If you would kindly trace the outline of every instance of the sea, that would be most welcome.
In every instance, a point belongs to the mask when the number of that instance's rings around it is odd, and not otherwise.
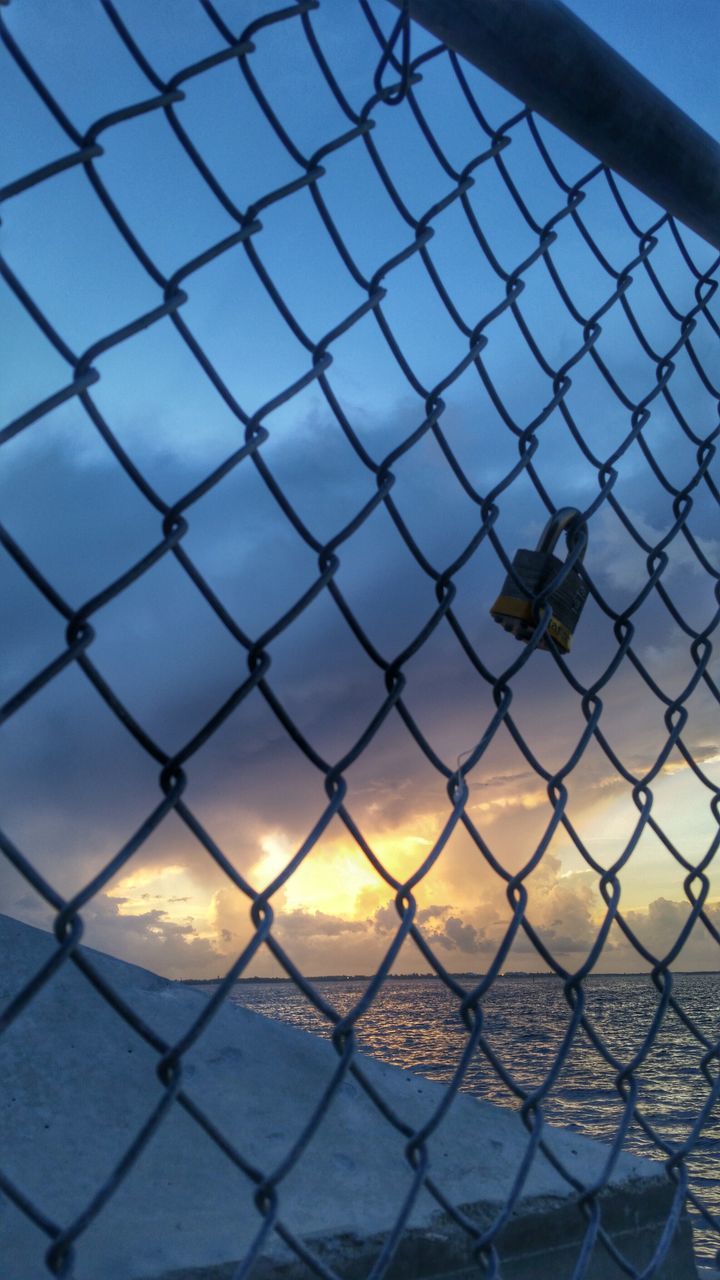
[[[468,1035],[459,1016],[459,1001],[435,976],[389,977],[356,1027],[360,1051],[440,1082],[450,1081]],[[510,974],[497,978],[482,1000],[485,1036],[494,1053],[520,1088],[531,1092],[541,1086],[556,1060],[571,1013],[560,981],[552,975]],[[707,1051],[673,1009],[668,1009],[648,1052],[637,1067],[638,1109],[661,1141],[672,1146],[686,1142],[718,1076],[718,1057],[707,1062],[705,1076],[700,1065]],[[623,1114],[623,1100],[616,1085],[616,1073],[603,1059],[587,1036],[580,1030],[542,1109],[548,1121],[605,1142],[613,1141]],[[661,997],[648,975],[592,975],[585,983],[587,1016],[605,1045],[624,1066],[641,1053]],[[717,1265],[720,1242],[720,1102],[713,1107],[686,1160],[695,1204],[689,1203],[697,1256],[702,1265]],[[237,982],[228,998],[237,1004],[327,1038],[333,1029],[290,980],[257,980]],[[720,973],[674,974],[673,995],[701,1034],[717,1046],[720,1035]],[[461,1089],[500,1106],[518,1108],[518,1099],[480,1050],[475,1051]],[[342,1016],[348,1013],[363,996],[368,978],[313,979],[316,989]],[[625,1137],[625,1150],[661,1161],[668,1157],[635,1121]],[[466,976],[459,979],[468,990],[478,979]]]

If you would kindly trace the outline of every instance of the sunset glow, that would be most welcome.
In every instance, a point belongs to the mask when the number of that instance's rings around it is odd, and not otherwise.
[[[487,157],[487,132],[448,68],[424,58],[414,108],[372,109],[372,140],[349,127],[377,70],[377,42],[360,8],[326,3],[297,23],[265,24],[252,55],[282,135],[243,80],[242,55],[189,75],[172,109],[196,152],[185,147],[157,104],[106,123],[106,113],[149,92],[145,74],[99,5],[86,10],[108,70],[103,76],[75,6],[50,40],[38,7],[10,5],[7,22],[79,133],[104,120],[102,152],[45,175],[44,166],[65,155],[62,125],[38,98],[28,145],[41,178],[15,190],[23,149],[8,158],[12,195],[2,207],[10,274],[0,282],[0,305],[8,346],[0,498],[9,539],[0,562],[8,619],[3,829],[52,888],[45,898],[10,858],[0,864],[1,910],[49,928],[56,908],[95,881],[100,888],[82,908],[85,942],[173,976],[217,976],[253,937],[249,898],[227,869],[271,902],[274,936],[306,973],[373,972],[398,930],[395,892],[429,862],[414,888],[415,924],[448,969],[485,971],[515,920],[508,880],[528,895],[527,918],[568,970],[590,955],[617,871],[621,909],[663,954],[670,948],[701,888],[714,921],[720,885],[704,861],[717,839],[719,657],[709,646],[720,543],[710,469],[718,402],[705,369],[715,357],[717,299],[697,304],[697,281],[712,262],[710,247],[690,239],[694,273],[667,224],[653,236],[652,273],[638,249],[637,226],[654,226],[658,210],[625,186],[626,212],[582,149],[543,123],[537,139],[508,93],[477,75],[490,135],[507,124],[514,145]],[[515,551],[535,547],[551,510],[588,512],[584,569],[591,587],[568,656],[522,649],[489,615]],[[193,34],[138,3],[131,22],[144,57],[181,68],[220,37],[200,5]],[[329,88],[303,31],[308,22],[354,104],[348,111]],[[685,968],[717,965],[711,933],[701,922],[678,962]],[[615,926],[597,966],[616,970],[644,965]],[[35,93],[8,54],[8,110],[23,120]],[[465,811],[433,858],[453,811],[451,779],[472,760]],[[533,970],[545,963],[520,929],[505,967]],[[69,618],[92,622],[87,658],[67,647]],[[401,972],[426,966],[410,939],[395,962]],[[262,949],[247,972],[277,972],[276,960]],[[350,834],[354,824],[387,874],[384,879]],[[282,876],[314,831],[321,831],[287,881]],[[249,233],[238,236],[238,212],[258,208]],[[177,810],[164,812],[169,776],[178,783]],[[686,67],[675,72],[683,94],[697,91]],[[718,115],[706,92],[697,109]],[[651,57],[644,30],[637,57]]]

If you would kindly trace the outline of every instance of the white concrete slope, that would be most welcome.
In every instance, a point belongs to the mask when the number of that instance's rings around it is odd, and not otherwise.
[[[0,1038],[0,1169],[50,1220],[65,1227],[79,1216],[122,1157],[163,1093],[155,1071],[159,1055],[122,1021],[71,962],[67,962]],[[263,1223],[253,1199],[254,1187],[176,1103],[122,1185],[77,1241],[74,1280],[151,1280],[161,1277],[229,1278]],[[411,1184],[412,1174],[404,1153],[405,1141],[351,1078],[341,1088],[314,1139],[279,1188],[279,1217],[343,1278],[367,1276]],[[184,1060],[184,1088],[244,1157],[267,1175],[278,1167],[302,1130],[338,1063],[331,1043],[235,1007],[223,1007]],[[478,1222],[490,1222],[501,1209],[529,1140],[517,1115],[460,1095],[428,1145],[432,1175],[451,1204],[464,1207]],[[570,1277],[586,1223],[571,1188],[544,1157],[536,1157],[518,1209],[502,1238],[503,1277]],[[672,1194],[659,1165],[622,1156],[603,1200],[603,1221],[635,1266],[649,1261],[660,1234]],[[203,1010],[207,995],[93,951],[85,952],[100,973],[147,1024],[170,1043],[178,1039]],[[477,1275],[466,1235],[442,1214],[425,1189],[415,1204],[409,1230],[393,1264],[392,1276],[435,1276],[457,1272]],[[48,1238],[6,1197],[0,1197],[0,1275],[3,1280],[42,1280]],[[0,915],[0,1010],[8,1003],[54,951],[52,936]],[[442,1101],[443,1086],[365,1058],[363,1064],[373,1085],[407,1124],[418,1128]],[[575,1133],[550,1131],[551,1146],[576,1179],[588,1186],[599,1175],[608,1149]],[[253,1275],[292,1277],[312,1274],[271,1232]],[[682,1222],[659,1277],[694,1277],[687,1223]],[[604,1251],[596,1248],[587,1278],[603,1280],[622,1274]]]

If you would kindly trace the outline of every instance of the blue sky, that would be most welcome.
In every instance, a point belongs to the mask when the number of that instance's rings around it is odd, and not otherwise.
[[[467,332],[505,299],[505,279],[539,243],[491,162],[477,166],[467,200],[500,269],[482,251],[458,199],[432,220],[427,252],[461,321],[453,321],[418,253],[387,267],[414,239],[413,224],[390,199],[361,137],[325,156],[318,191],[357,268],[354,275],[335,249],[306,186],[261,210],[262,231],[185,276],[181,322],[212,361],[232,403],[218,393],[168,316],[96,356],[91,400],[162,505],[180,501],[243,443],[243,423],[259,412],[269,435],[261,455],[317,545],[331,540],[377,491],[373,470],[424,421],[423,400],[468,354]],[[75,893],[122,845],[158,801],[157,767],[110,713],[78,669],[67,669],[7,722],[6,832],[64,895]],[[78,608],[159,542],[160,513],[118,465],[78,397],[70,398],[0,448],[2,522],[72,608]],[[190,738],[248,674],[243,650],[207,607],[177,561],[169,556],[96,614],[92,660],[145,729],[171,754]],[[188,80],[176,116],[234,206],[242,210],[302,175],[305,158],[350,128],[295,20],[260,30],[248,63],[289,138],[284,146],[232,60]],[[76,355],[162,302],[162,288],[118,233],[78,165],[6,201],[1,244],[6,263]],[[170,973],[222,971],[248,932],[247,906],[173,814],[86,910],[88,941]],[[189,801],[195,814],[256,888],[270,882],[299,845],[326,805],[321,774],[303,757],[256,690],[191,761]],[[474,492],[487,496],[518,462],[517,438],[502,415],[526,427],[552,398],[552,378],[584,340],[541,259],[525,270],[518,310],[539,348],[536,359],[509,310],[488,324],[482,358],[444,389],[443,431]],[[256,640],[318,579],[317,551],[299,536],[248,459],[190,506],[183,547],[244,632]],[[105,129],[96,172],[158,272],[167,279],[237,230],[237,221],[190,162],[160,110]],[[325,590],[271,645],[273,689],[321,756],[340,759],[385,699],[383,675],[363,652]],[[308,972],[369,970],[388,943],[387,891],[337,821],[276,900],[280,935]],[[78,0],[53,24],[46,4],[8,7],[6,25],[80,134],[107,112],[155,94],[99,4]],[[347,772],[350,809],[379,855],[402,881],[431,847],[449,814],[445,785],[394,714]],[[708,130],[720,131],[707,50],[718,22],[711,4],[636,3],[574,9]],[[389,662],[414,638],[437,607],[432,580],[416,563],[381,506],[340,549],[339,587],[373,643]],[[450,968],[486,967],[509,921],[503,886],[459,829],[417,893],[427,935]],[[494,712],[491,694],[444,623],[407,664],[407,706],[449,768],[480,739]],[[528,861],[552,813],[542,781],[501,728],[472,774],[468,813],[497,857],[513,874]],[[450,566],[480,528],[479,508],[428,433],[393,463],[395,507],[434,568]],[[716,704],[701,685],[688,701],[687,743],[710,781],[704,788],[675,752],[653,786],[654,812],[668,837],[693,861],[703,855],[717,826],[708,802],[719,782]],[[597,876],[561,831],[529,881],[531,919],[570,967],[588,952],[602,912]],[[559,769],[584,729],[580,701],[549,656],[538,652],[512,680],[516,722],[547,770]],[[594,742],[570,777],[570,811],[592,856],[609,866],[629,841],[638,816],[629,789]],[[374,108],[372,140],[411,218],[420,218],[455,185],[426,143],[408,105]],[[223,48],[222,36],[198,3],[134,3],[117,9],[161,80]],[[69,383],[70,369],[8,288],[0,296],[6,342],[3,424]],[[63,621],[4,553],[0,570],[8,612],[4,697],[63,649]],[[659,953],[684,920],[682,868],[648,829],[622,874],[623,903]],[[659,703],[626,658],[603,694],[606,737],[636,777],[652,766],[667,736]],[[5,110],[14,126],[1,181],[10,181],[76,148],[4,52]],[[314,31],[353,111],[369,100],[379,49],[357,4],[345,0],[311,15]],[[456,575],[456,614],[485,666],[499,675],[520,652],[487,615],[504,573],[487,540]],[[425,63],[416,99],[450,166],[459,170],[488,145],[444,59]],[[573,365],[565,405],[592,455],[607,459],[628,433],[631,413],[586,355]],[[647,579],[646,556],[606,504],[592,517],[586,567],[613,608],[625,608]],[[556,406],[539,429],[535,471],[556,506],[588,507],[598,493],[598,476]],[[694,672],[688,639],[654,593],[637,616],[637,655],[665,691],[675,697]],[[614,492],[639,536],[653,547],[674,523],[671,498],[636,442],[622,455]],[[280,407],[263,408],[310,369],[312,348],[364,303],[374,274],[386,292],[381,308],[412,371],[408,378],[369,311],[331,342],[327,385],[357,440],[353,449],[316,378]],[[618,304],[604,315],[596,349],[628,399],[638,402],[655,386],[656,370]],[[569,217],[563,220],[550,256],[576,308],[589,317],[615,288]],[[540,226],[565,204],[523,123],[501,158]],[[662,583],[697,628],[713,617],[712,580],[686,538],[676,536]],[[697,470],[696,450],[663,397],[654,400],[644,436],[664,475],[681,488]],[[579,212],[617,272],[637,256],[637,242],[602,179],[594,181]],[[523,473],[500,495],[496,531],[507,553],[535,542],[547,515],[535,485]],[[568,668],[586,686],[605,669],[617,646],[609,621],[590,600]],[[717,426],[717,403],[682,349],[670,383],[677,407],[702,439]],[[635,317],[659,354],[676,343],[680,327],[639,265],[628,295]],[[694,280],[666,227],[651,261],[679,312],[692,308]],[[701,482],[687,523],[701,555],[718,564],[717,507]],[[2,908],[40,924],[51,915],[7,867],[0,882]],[[577,182],[593,161],[547,125],[540,130],[566,182]],[[468,80],[493,129],[518,109],[508,94],[469,69]],[[692,348],[710,371],[717,360],[717,336],[701,316]],[[277,285],[301,332],[291,330],[262,284],[252,253]],[[271,5],[216,6],[233,31]],[[632,968],[635,960],[619,936],[604,958],[609,968]],[[641,226],[657,218],[649,200],[621,187]],[[685,953],[686,967],[715,963],[704,941]],[[715,255],[690,234],[686,242],[704,269]],[[517,966],[534,967],[533,950],[518,943]],[[405,949],[401,967],[417,968],[417,954]],[[432,44],[417,32],[415,51]]]

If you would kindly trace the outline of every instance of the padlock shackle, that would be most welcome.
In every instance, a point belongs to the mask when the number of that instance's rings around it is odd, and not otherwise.
[[[571,549],[579,534],[588,527],[580,518],[581,514],[577,508],[566,507],[558,510],[549,519],[542,533],[537,546],[537,551],[548,554],[552,553],[562,532],[566,532],[568,547]],[[582,547],[575,563],[579,564],[583,562],[586,547]]]

